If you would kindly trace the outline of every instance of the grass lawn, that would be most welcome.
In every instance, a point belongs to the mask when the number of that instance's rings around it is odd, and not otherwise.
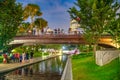
[[[76,55],[72,56],[72,64],[73,76],[73,80],[120,80],[120,63],[118,58],[114,60],[110,63],[100,67],[101,66],[96,65],[95,62],[95,61],[92,55],[80,54],[78,55]]]

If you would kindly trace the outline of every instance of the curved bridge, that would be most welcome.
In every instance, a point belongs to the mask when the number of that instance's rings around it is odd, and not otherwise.
[[[22,44],[26,45],[37,44],[86,44],[89,42],[85,41],[85,40],[83,36],[81,35],[62,35],[64,34],[60,35],[61,34],[57,35],[31,35],[17,36],[13,39],[15,40],[10,43],[11,44]],[[102,36],[98,43],[100,43],[98,45],[108,48],[111,48],[116,47],[115,44],[114,44],[112,39],[111,36]]]

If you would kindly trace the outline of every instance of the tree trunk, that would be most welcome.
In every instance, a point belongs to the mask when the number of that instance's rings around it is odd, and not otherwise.
[[[96,48],[97,50],[97,46],[96,42],[93,46],[93,54],[95,60]]]

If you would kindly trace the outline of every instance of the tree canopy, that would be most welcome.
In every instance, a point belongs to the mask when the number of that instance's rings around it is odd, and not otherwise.
[[[35,21],[35,26],[36,24],[37,28],[42,29],[46,27],[47,25],[48,27],[48,23],[45,19],[41,18],[37,18]]]
[[[27,4],[29,5],[25,6],[23,16],[24,20],[28,19],[30,16],[31,20],[31,28],[30,28],[31,30],[34,26],[34,21],[37,16],[41,16],[42,14],[42,13],[39,6],[36,4]]]
[[[16,3],[16,0],[4,0],[0,1],[0,49],[3,49],[11,40],[16,34],[18,29],[18,27],[20,24],[22,20],[22,13],[23,15],[22,5],[20,3]]]
[[[48,22],[44,19],[41,17],[42,13],[40,7],[36,4],[29,4],[25,6],[24,11],[23,17],[24,19],[25,20],[30,17],[31,18],[31,22],[29,26],[29,30],[30,30],[34,29],[32,28],[36,26],[37,30],[43,30],[43,27],[44,29],[47,25],[48,27]]]
[[[86,38],[88,42],[89,41],[92,44],[97,45],[100,38],[106,30],[107,28],[108,30],[111,24],[112,26],[111,22],[113,21],[113,18],[115,22],[116,20],[116,13],[119,8],[120,4],[119,4],[118,0],[78,0],[75,2],[75,6],[69,9],[68,11],[72,19],[76,19],[79,23],[81,25],[80,27],[84,29],[84,36],[85,36],[89,34],[91,38]],[[79,18],[81,19],[78,19]]]
[[[114,41],[115,46],[118,48],[119,48],[120,44],[120,14],[119,14],[115,17],[117,18],[114,18],[111,22],[111,24],[110,24],[108,29],[106,30],[112,37]]]

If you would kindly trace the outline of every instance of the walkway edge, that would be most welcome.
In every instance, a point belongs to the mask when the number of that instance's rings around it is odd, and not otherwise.
[[[73,80],[72,71],[71,58],[71,54],[70,56],[69,54],[68,59],[66,63],[66,66],[65,67],[62,75],[61,80]]]

